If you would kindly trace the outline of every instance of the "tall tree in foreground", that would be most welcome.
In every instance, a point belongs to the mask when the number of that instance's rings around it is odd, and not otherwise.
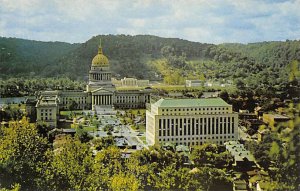
[[[24,117],[20,122],[16,121],[10,122],[8,128],[4,127],[0,127],[0,133],[1,137],[0,142],[0,187],[8,188],[14,184],[19,183],[23,190],[34,190],[36,185],[36,181],[40,176],[37,169],[39,163],[44,162],[45,158],[44,155],[48,147],[46,139],[39,134],[35,125],[29,123],[29,121]]]

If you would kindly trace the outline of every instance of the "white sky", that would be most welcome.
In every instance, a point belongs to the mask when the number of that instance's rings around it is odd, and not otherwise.
[[[199,42],[212,43],[237,42],[246,43],[250,42],[284,40],[289,39],[291,40],[300,39],[300,0],[0,0],[0,36],[9,37],[14,37],[46,41],[85,42],[93,36],[100,34],[128,34],[132,35],[143,34],[149,34],[164,37],[175,37]]]

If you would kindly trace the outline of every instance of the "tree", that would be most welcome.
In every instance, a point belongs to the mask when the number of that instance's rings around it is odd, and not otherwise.
[[[76,136],[82,143],[86,143],[93,139],[93,138],[86,130],[79,126],[79,127],[76,128]]]
[[[43,190],[84,190],[88,188],[89,184],[86,180],[92,171],[93,157],[89,145],[82,143],[77,139],[69,136],[64,136],[61,141],[62,141],[62,145],[55,150],[47,152],[47,163],[44,163],[40,170],[43,175],[43,181],[41,184]]]
[[[114,130],[114,126],[110,124],[106,124],[108,125],[105,125],[104,130],[106,132],[112,132]]]
[[[111,180],[110,189],[115,190],[113,191],[118,191],[129,190],[134,191],[139,189],[139,183],[137,179],[134,175],[130,174],[119,173],[112,176]]]
[[[93,144],[95,149],[99,151],[103,149],[107,149],[109,146],[113,146],[115,142],[113,136],[109,136],[107,137],[103,137],[95,139],[92,140],[92,144]]]
[[[107,149],[103,149],[99,152],[97,153],[93,162],[92,169],[92,171],[87,178],[87,181],[89,185],[89,189],[92,190],[107,190],[111,188],[111,182],[113,178],[111,178],[115,175],[121,175],[115,177],[115,181],[119,178],[124,176],[119,174],[121,174],[123,169],[121,161],[121,154],[119,149],[115,147],[108,147]],[[128,181],[130,180],[125,180],[125,181],[117,186],[117,188],[128,186]]]
[[[71,111],[76,110],[78,108],[78,104],[75,100],[71,99],[70,99],[68,103],[67,108]]]
[[[227,91],[221,91],[220,94],[220,99],[221,97],[224,101],[228,102],[229,100],[229,95]]]
[[[40,175],[38,171],[39,164],[45,162],[45,153],[48,148],[48,144],[46,138],[44,138],[39,134],[35,125],[29,123],[28,119],[24,118],[20,122],[16,121],[10,122],[8,128],[0,127],[0,132],[1,136],[0,143],[0,185],[4,187],[9,187],[15,183],[19,183],[23,189],[33,189],[37,188],[37,180],[39,179]]]

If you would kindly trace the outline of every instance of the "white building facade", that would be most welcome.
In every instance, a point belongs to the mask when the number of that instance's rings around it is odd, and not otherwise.
[[[165,143],[172,143],[176,145],[182,144],[187,146],[200,145],[209,142],[218,144],[222,144],[227,141],[232,140],[238,140],[238,114],[232,111],[232,106],[228,104],[220,98],[208,98],[206,99],[161,99],[150,105],[152,106],[146,110],[146,140],[149,145],[161,145]]]

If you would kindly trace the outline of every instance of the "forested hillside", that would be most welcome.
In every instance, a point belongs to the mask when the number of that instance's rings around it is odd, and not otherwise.
[[[13,38],[8,38],[0,37],[0,78],[15,77],[29,77],[40,76],[41,73],[46,65],[50,65],[55,62],[56,59],[77,48],[80,44],[72,44],[61,42],[44,42],[28,40]]]
[[[256,89],[275,90],[281,90],[287,86],[290,82],[299,79],[299,64],[296,62],[300,60],[300,41],[272,42],[266,42],[246,44],[222,44],[218,45],[198,43],[180,39],[170,38],[164,38],[148,35],[139,35],[135,36],[125,35],[102,35],[93,37],[85,43],[79,44],[71,44],[59,42],[42,42],[10,38],[0,38],[0,46],[1,50],[0,55],[0,78],[27,76],[36,77],[59,77],[63,76],[73,79],[86,79],[92,58],[97,54],[97,49],[101,37],[104,54],[110,59],[113,76],[118,77],[135,77],[141,79],[162,79],[168,84],[183,84],[185,79],[197,79],[219,81],[232,81],[240,87],[248,87]]]
[[[146,35],[131,36],[127,35],[103,35],[94,37],[82,44],[79,48],[60,58],[55,65],[49,66],[46,70],[50,76],[57,74],[66,75],[70,77],[83,76],[87,75],[91,62],[92,58],[97,54],[99,42],[101,37],[104,54],[109,58],[114,76],[118,77],[133,76],[141,79],[146,78],[153,78],[153,70],[146,64],[150,60],[154,60],[161,57],[161,49],[166,46],[170,46],[174,47],[176,54],[186,53],[188,57],[204,58],[206,49],[214,45],[197,43],[184,40],[167,38],[162,38],[154,36]]]

